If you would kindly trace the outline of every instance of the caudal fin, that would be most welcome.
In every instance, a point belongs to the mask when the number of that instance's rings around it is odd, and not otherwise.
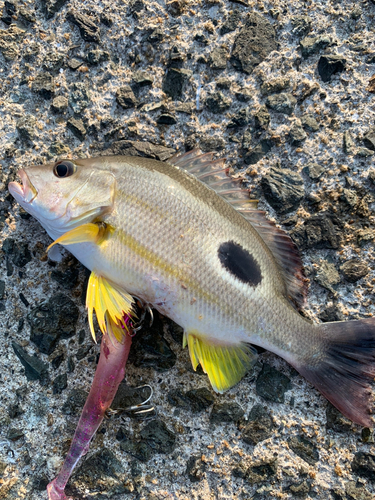
[[[374,405],[371,383],[374,382],[375,372],[375,317],[370,319],[342,322],[327,323],[319,325],[325,340],[326,346],[325,352],[304,366],[295,366],[297,370],[319,390],[341,413],[362,426],[373,427],[371,416]]]

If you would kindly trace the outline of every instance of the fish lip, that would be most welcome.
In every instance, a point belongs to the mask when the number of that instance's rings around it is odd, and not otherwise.
[[[13,197],[18,201],[21,201],[25,203],[30,203],[34,200],[38,193],[37,191],[31,182],[25,170],[21,169],[17,172],[21,180],[21,184],[17,182],[10,182],[8,188]]]

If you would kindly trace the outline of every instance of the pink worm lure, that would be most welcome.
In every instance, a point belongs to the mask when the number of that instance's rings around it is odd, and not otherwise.
[[[108,334],[103,335],[101,344],[100,357],[91,389],[85,404],[79,421],[67,456],[60,472],[56,478],[48,484],[47,488],[49,500],[69,500],[64,491],[69,478],[78,462],[80,458],[86,454],[89,448],[90,442],[101,423],[104,417],[106,411],[110,406],[114,398],[120,383],[124,377],[125,371],[125,365],[127,361],[132,341],[130,334],[124,332],[123,343],[121,343],[112,336],[110,339]]]

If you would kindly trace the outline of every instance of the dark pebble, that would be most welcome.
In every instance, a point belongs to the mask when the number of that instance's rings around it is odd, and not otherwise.
[[[45,15],[46,19],[50,19],[69,1],[67,0],[41,0],[42,7]]]
[[[34,476],[32,480],[32,486],[33,490],[38,491],[45,491],[50,480],[48,476],[43,474],[39,474],[35,476]]]
[[[186,469],[186,473],[191,482],[199,482],[205,477],[206,465],[202,460],[200,455],[190,457],[187,463]]]
[[[255,66],[259,65],[273,50],[277,50],[276,34],[274,28],[265,17],[257,13],[250,13],[247,18],[245,25],[241,28],[239,33],[235,40],[231,53],[231,64],[238,70],[250,74]]]
[[[292,145],[297,146],[301,144],[307,137],[307,135],[303,128],[302,123],[298,120],[293,123],[293,124],[290,129],[289,133],[289,137]]]
[[[67,62],[67,66],[74,71],[75,71],[80,67],[83,65],[83,61],[79,59],[75,58],[69,58]]]
[[[14,428],[10,428],[6,436],[10,441],[16,441],[23,437],[24,436],[24,432],[22,430]]]
[[[285,397],[284,399],[285,392],[291,389],[291,382],[288,377],[269,365],[265,363],[262,368],[261,372],[258,376],[256,383],[256,388],[257,394],[264,398],[266,400],[274,402],[284,403]]]
[[[318,35],[320,36],[307,37],[301,40],[300,44],[302,55],[305,58],[309,57],[309,56],[317,53],[327,47],[331,43],[331,39],[326,35]]]
[[[129,356],[129,362],[133,363],[136,367],[151,367],[161,372],[168,370],[174,366],[176,362],[176,356],[170,348],[169,344],[163,336],[163,327],[159,315],[154,314],[154,321],[152,327],[145,327],[133,338],[132,349]]]
[[[255,484],[265,482],[270,480],[277,472],[277,463],[275,458],[274,460],[261,462],[253,465],[246,471],[245,480],[251,484]]]
[[[342,233],[341,221],[336,216],[332,215],[328,212],[324,212],[313,216],[302,225],[297,228],[292,230],[290,234],[297,245],[299,249],[314,248],[331,248],[335,249],[339,248],[341,241],[341,231]]]
[[[351,133],[350,130],[346,130],[343,135],[343,148],[344,152],[348,155],[354,155],[356,151],[355,147],[355,143]]]
[[[237,422],[244,416],[244,412],[240,405],[236,403],[215,403],[212,409],[210,416],[210,422],[218,424],[224,423]]]
[[[262,178],[262,188],[266,199],[275,210],[280,213],[287,213],[297,208],[305,194],[303,180],[301,175],[288,169],[272,167]]]
[[[289,88],[291,83],[289,78],[284,77],[281,77],[272,79],[268,80],[265,80],[262,84],[260,89],[262,94],[265,95],[276,94],[281,92]]]
[[[15,353],[21,362],[25,369],[25,375],[28,381],[37,380],[42,380],[46,376],[48,369],[48,365],[44,363],[37,357],[28,355],[26,351],[18,344],[16,342],[12,342],[12,346]]]
[[[75,369],[75,363],[72,355],[68,357],[67,367],[68,373],[73,373]]]
[[[140,13],[145,7],[144,1],[142,0],[130,0],[129,5],[129,10],[131,14],[136,15]]]
[[[319,124],[313,115],[309,114],[306,114],[301,117],[301,121],[303,128],[311,132],[315,132],[319,130]]]
[[[297,103],[297,101],[293,95],[289,93],[281,93],[279,94],[274,94],[267,97],[266,104],[269,108],[277,112],[285,114],[290,115],[292,114]]]
[[[327,429],[330,429],[336,432],[341,432],[339,433],[347,432],[351,431],[353,426],[352,422],[341,414],[331,403],[327,402],[326,415],[327,420],[326,425]]]
[[[14,265],[18,267],[23,267],[32,260],[31,254],[28,248],[28,244],[24,242],[18,242],[11,238],[6,238],[3,243],[2,249],[5,254],[10,257]]]
[[[109,52],[98,49],[93,49],[89,51],[88,52],[86,56],[86,60],[89,65],[94,66],[106,61],[110,60],[110,56]]]
[[[238,9],[234,9],[236,10],[231,11],[228,16],[226,20],[223,24],[220,29],[220,35],[222,36],[237,29],[242,19],[242,14]]]
[[[67,495],[77,498],[83,498],[86,494],[87,490],[101,492],[96,498],[109,498],[118,497],[122,498],[126,495],[133,492],[134,488],[131,480],[128,479],[127,474],[122,464],[110,450],[104,448],[84,460],[74,474],[66,489]]]
[[[130,85],[124,85],[117,90],[116,95],[116,100],[119,105],[125,109],[128,109],[136,106],[138,102]]]
[[[177,122],[176,118],[172,115],[168,113],[163,113],[163,114],[159,116],[157,120],[156,119],[157,124],[162,125],[173,125],[177,123]]]
[[[80,415],[81,412],[88,396],[88,393],[82,389],[77,388],[71,390],[68,394],[67,398],[61,409],[62,413],[65,415],[76,416]]]
[[[51,104],[51,109],[55,114],[63,113],[67,110],[68,106],[68,100],[66,97],[62,96],[56,96],[58,97],[54,98]]]
[[[229,56],[229,52],[227,46],[223,45],[213,49],[210,54],[209,63],[210,67],[213,69],[218,70],[222,70],[226,68],[227,61]]]
[[[242,88],[244,89],[239,89],[239,90],[234,92],[237,99],[242,102],[249,102],[253,97],[253,91],[247,88]]]
[[[366,263],[356,258],[354,258],[344,263],[341,267],[341,270],[346,280],[351,283],[354,283],[366,276],[369,272],[369,268]]]
[[[176,150],[172,148],[170,148],[157,144],[153,144],[147,141],[139,141],[122,140],[113,142],[109,148],[105,150],[105,154],[109,155],[113,155],[120,154],[125,155],[147,157],[156,159],[160,161],[166,161],[175,154]]]
[[[235,128],[235,129],[246,126],[249,122],[249,112],[248,108],[244,108],[240,110],[235,114],[233,115],[229,122],[227,126],[227,128]]]
[[[192,71],[190,70],[174,68],[169,68],[164,78],[163,83],[163,91],[174,100],[176,100],[182,97],[184,88],[186,83],[192,75]]]
[[[67,265],[63,266],[59,266],[60,268],[51,270],[51,278],[55,281],[62,285],[65,289],[72,289],[76,286],[78,279],[79,273],[79,269],[74,265]]]
[[[12,419],[16,418],[20,416],[25,412],[19,402],[17,402],[8,406],[8,414],[11,419]]]
[[[29,308],[30,304],[22,292],[21,293],[20,291],[19,296],[20,299],[27,308],[28,306]]]
[[[319,268],[316,275],[315,280],[317,282],[322,286],[334,293],[336,286],[340,281],[340,276],[338,272],[334,263],[324,259],[321,259],[319,263]]]
[[[45,99],[50,99],[54,96],[55,90],[55,85],[53,76],[47,72],[39,72],[32,83],[31,87],[32,91],[38,94]]]
[[[79,347],[75,355],[77,360],[80,361],[88,356],[93,346],[91,345],[85,345]]]
[[[373,151],[375,151],[375,128],[373,128],[367,132],[363,139],[363,141],[366,147]]]
[[[328,322],[341,321],[345,320],[344,314],[342,312],[339,308],[337,304],[333,304],[329,305],[320,312],[318,318],[323,322]]]
[[[20,140],[28,144],[32,142],[35,137],[36,133],[36,120],[34,116],[30,115],[25,115],[17,120],[16,125],[17,130]]]
[[[0,281],[0,299],[1,301],[4,297],[5,287],[5,281],[1,280]]]
[[[57,141],[52,143],[49,149],[50,153],[54,156],[65,156],[69,154],[70,152],[70,148],[64,144],[60,142]]]
[[[84,140],[87,133],[87,131],[81,119],[77,119],[73,117],[71,117],[67,122],[67,127],[78,139],[82,141]]]
[[[169,392],[167,396],[169,403],[173,406],[185,409],[187,410],[190,409],[191,403],[189,399],[186,395],[187,394],[178,389],[174,389]]]
[[[312,18],[310,16],[304,15],[296,15],[291,18],[291,22],[293,29],[292,28],[292,33],[297,36],[305,36],[311,29],[312,22]]]
[[[351,464],[352,471],[357,475],[364,478],[368,479],[375,482],[375,455],[365,452],[356,452],[353,460]]]
[[[83,82],[75,82],[70,86],[69,103],[74,113],[79,114],[89,105],[90,101],[89,90],[87,84]]]
[[[152,85],[154,81],[154,77],[149,72],[141,70],[139,70],[134,73],[132,78],[134,83],[139,87],[150,86]]]
[[[65,18],[79,28],[81,37],[87,42],[91,42],[100,43],[100,30],[96,23],[88,16],[82,13],[75,10],[70,10]]]
[[[225,142],[223,138],[215,136],[203,135],[204,136],[200,137],[199,144],[200,149],[204,152],[216,151],[220,151],[224,149],[225,145]]]
[[[43,69],[56,73],[58,70],[64,66],[64,55],[56,51],[51,51],[46,53],[43,59],[43,66],[42,64]]]
[[[140,441],[125,440],[120,443],[120,449],[125,452],[131,455],[138,460],[143,461],[141,462],[146,462],[151,459],[154,453],[151,447],[145,441]]]
[[[209,389],[202,387],[203,388],[193,389],[185,393],[185,396],[189,402],[189,408],[194,412],[199,412],[204,410],[211,406],[215,402],[215,397]]]
[[[100,22],[106,26],[109,27],[111,27],[114,23],[113,19],[107,14],[106,13],[102,13],[101,15],[100,13]]]
[[[323,174],[325,170],[323,166],[317,163],[308,163],[303,169],[302,171],[309,176],[310,179],[315,181],[319,179]]]
[[[27,317],[29,323],[31,327],[31,331],[30,340],[36,344],[40,352],[47,354],[51,354],[54,350],[59,342],[60,338],[68,338],[74,335],[79,313],[78,308],[69,298],[62,294],[58,293],[48,301],[43,303],[30,311]]]
[[[249,416],[249,421],[242,431],[241,436],[244,442],[248,444],[255,445],[262,441],[271,437],[272,431],[274,427],[274,424],[271,416],[262,405],[258,404],[251,409]]]
[[[319,453],[315,444],[306,438],[302,435],[297,436],[293,436],[288,439],[288,444],[291,450],[310,465],[314,466],[313,465],[319,461]]]
[[[267,139],[263,139],[262,141],[253,148],[248,151],[244,156],[244,162],[248,165],[252,165],[257,163],[264,157],[265,157],[272,147],[272,145],[271,141]]]
[[[159,453],[170,454],[174,450],[176,443],[176,437],[174,433],[168,429],[165,423],[161,419],[157,419],[150,422],[142,429],[140,433],[140,437],[155,453]]]
[[[301,482],[290,485],[287,489],[287,491],[289,491],[292,493],[293,497],[305,497],[309,494],[311,490],[311,486],[308,481],[304,480]]]
[[[63,353],[60,354],[56,356],[51,360],[51,364],[54,370],[58,369],[64,360],[65,357]]]
[[[12,23],[7,30],[0,30],[0,51],[6,61],[12,61],[18,58],[20,51],[19,47],[21,42],[25,35],[25,30],[19,27],[14,23]]]
[[[216,80],[216,87],[218,88],[227,90],[230,89],[232,83],[230,79],[225,77],[221,77]]]
[[[57,376],[53,381],[53,393],[56,394],[61,394],[67,387],[67,374],[65,373]]]
[[[255,127],[256,129],[267,130],[269,126],[270,120],[270,115],[266,106],[262,105],[259,109],[255,114],[254,116],[255,122]]]
[[[346,59],[339,55],[326,55],[320,57],[318,64],[318,72],[323,82],[329,82],[333,74],[339,73],[344,71],[346,66]]]
[[[172,16],[177,17],[181,15],[184,11],[186,7],[186,2],[183,0],[173,0],[167,3],[167,10]]]

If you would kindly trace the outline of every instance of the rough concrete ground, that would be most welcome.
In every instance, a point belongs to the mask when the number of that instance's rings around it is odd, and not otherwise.
[[[375,1],[238,1],[216,0],[128,1],[16,0],[0,2],[0,192],[0,267],[0,499],[46,499],[45,485],[55,476],[66,453],[95,369],[98,350],[90,338],[83,304],[87,272],[64,251],[58,262],[46,258],[44,252],[50,241],[37,222],[22,212],[7,193],[7,185],[20,167],[64,157],[82,157],[107,153],[136,154],[166,159],[175,151],[199,147],[226,157],[234,175],[245,172],[253,198],[298,243],[311,288],[305,313],[315,320],[326,321],[371,317],[374,313],[375,78]],[[313,388],[283,361],[269,353],[261,353],[258,365],[234,388],[221,396],[212,393],[206,376],[193,372],[177,326],[158,319],[153,328],[138,335],[125,381],[134,387],[148,382],[153,388],[157,419],[144,421],[123,414],[104,422],[69,487],[74,498],[185,499],[259,499],[263,498],[374,499],[375,453],[372,431],[359,428],[341,417]]]

